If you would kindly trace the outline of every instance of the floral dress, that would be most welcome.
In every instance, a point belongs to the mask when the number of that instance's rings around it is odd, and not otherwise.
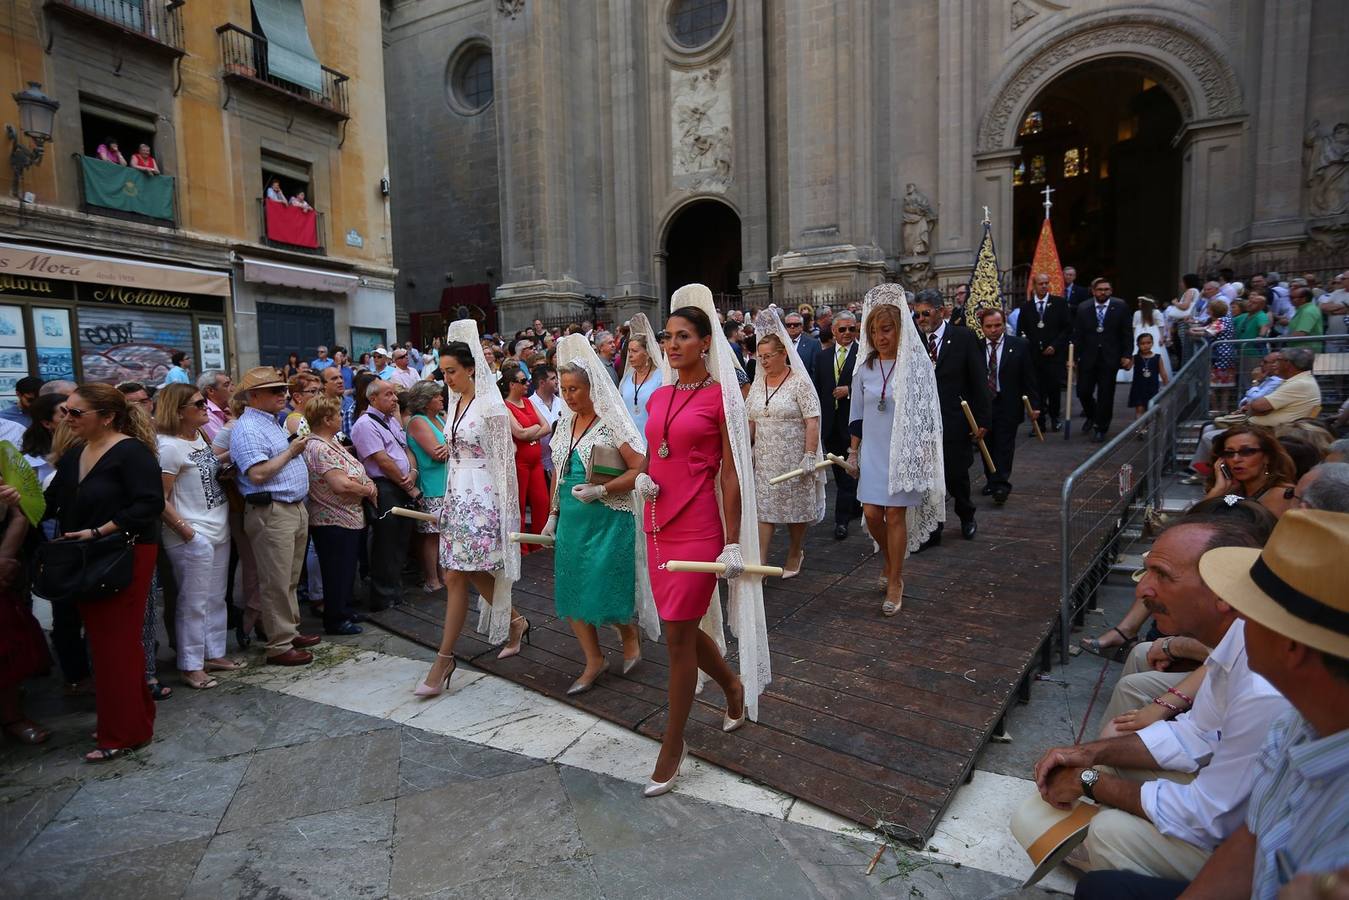
[[[495,571],[504,567],[504,556],[500,533],[501,522],[498,501],[487,465],[486,424],[479,411],[482,404],[475,400],[469,403],[455,423],[453,417],[445,435],[452,454],[446,464],[446,485],[440,531],[440,561],[443,568],[454,571]]]
[[[806,479],[797,478],[775,485],[769,484],[772,478],[800,467],[805,449],[805,419],[820,416],[819,400],[812,383],[798,373],[789,371],[785,380],[776,388],[768,387],[766,382],[756,382],[745,401],[749,420],[754,423],[753,458],[758,521],[776,524],[814,522],[818,519],[815,491]]]

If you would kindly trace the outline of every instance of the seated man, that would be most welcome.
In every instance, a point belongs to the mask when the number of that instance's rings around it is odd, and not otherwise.
[[[1250,667],[1285,693],[1294,708],[1272,724],[1255,764],[1255,778],[1244,823],[1218,847],[1188,886],[1182,881],[1139,878],[1118,872],[1092,872],[1078,883],[1076,897],[1084,899],[1112,897],[1248,897],[1271,900],[1277,896],[1334,897],[1344,889],[1349,856],[1349,596],[1343,591],[1337,564],[1349,551],[1349,514],[1295,509],[1284,515],[1264,550],[1225,547],[1206,553],[1199,563],[1202,580],[1244,618]],[[1295,880],[1307,891],[1283,893],[1280,889]]]
[[[1185,520],[1163,531],[1147,557],[1143,582],[1176,583],[1178,588],[1149,594],[1148,605],[1162,631],[1192,636],[1213,649],[1206,662],[1207,674],[1190,711],[1171,721],[1156,722],[1138,732],[1088,744],[1050,749],[1034,768],[1042,800],[1062,809],[1071,809],[1083,796],[1104,807],[1091,821],[1084,844],[1075,851],[1080,867],[1091,869],[1121,869],[1168,878],[1192,879],[1215,848],[1241,825],[1255,772],[1255,761],[1270,723],[1288,709],[1288,703],[1267,681],[1251,672],[1246,661],[1244,630],[1233,609],[1202,583],[1197,571],[1200,556],[1217,547],[1258,547],[1251,530],[1227,520]],[[1040,796],[1026,802],[1041,803]]]

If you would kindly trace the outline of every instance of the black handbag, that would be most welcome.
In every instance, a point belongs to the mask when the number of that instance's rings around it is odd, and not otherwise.
[[[52,602],[91,602],[108,598],[127,588],[133,580],[135,538],[121,531],[90,540],[53,540],[40,545],[36,551],[32,587],[33,591]]]

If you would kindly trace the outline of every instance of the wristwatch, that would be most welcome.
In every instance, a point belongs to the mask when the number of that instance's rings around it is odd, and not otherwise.
[[[1100,776],[1099,772],[1093,768],[1085,768],[1080,775],[1080,780],[1084,796],[1095,803],[1094,791],[1094,787],[1098,781]]]

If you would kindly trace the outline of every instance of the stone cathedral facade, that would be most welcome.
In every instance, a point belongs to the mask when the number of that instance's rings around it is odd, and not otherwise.
[[[852,295],[889,276],[911,287],[952,285],[969,271],[986,206],[1003,268],[1028,263],[1047,195],[1064,262],[1116,279],[1116,293],[1174,292],[1176,279],[1208,256],[1239,262],[1253,254],[1345,247],[1349,229],[1349,29],[1342,0],[1235,0],[1148,2],[1070,0],[384,0],[392,211],[401,304],[411,311],[438,309],[449,290],[477,284],[494,299],[503,329],[535,319],[580,318],[601,297],[612,319],[640,310],[657,313],[678,284],[701,279],[736,305]]]

